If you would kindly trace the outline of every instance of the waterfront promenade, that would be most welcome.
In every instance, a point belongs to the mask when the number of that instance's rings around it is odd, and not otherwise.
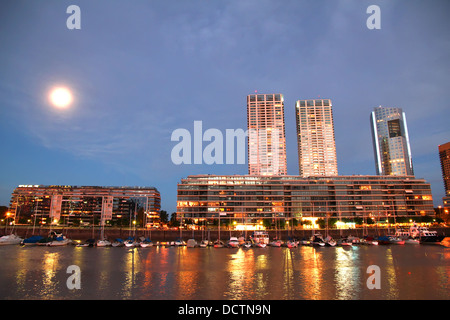
[[[181,230],[166,230],[154,229],[148,230],[141,228],[134,230],[127,228],[105,228],[105,235],[110,241],[119,238],[125,239],[130,236],[143,237],[148,237],[153,241],[173,241],[179,238],[186,240],[192,238],[198,240],[206,239],[215,240],[219,238],[219,231],[216,229],[202,230]],[[313,233],[320,233],[323,235],[329,235],[334,238],[338,238],[351,235],[361,237],[366,235],[374,237],[377,237],[395,233],[395,227],[385,228],[373,228],[337,229],[319,229],[313,230],[309,229],[267,230],[269,234],[270,239],[278,238],[284,240],[291,238],[301,239],[310,237]],[[19,236],[24,238],[36,235],[47,236],[51,230],[62,233],[69,238],[75,240],[99,239],[101,231],[99,227],[94,228],[66,228],[35,228],[33,234],[33,227],[29,226],[16,226],[13,232]],[[227,240],[232,236],[236,237],[245,236],[244,231],[233,231],[220,229],[220,240]],[[428,229],[437,231],[438,235],[450,236],[450,227],[431,227]],[[5,233],[5,229],[0,230],[0,235],[12,233],[9,227]],[[251,235],[252,231],[247,231],[247,237]]]

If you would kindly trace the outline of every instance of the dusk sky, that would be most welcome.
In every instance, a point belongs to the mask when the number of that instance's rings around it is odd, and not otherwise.
[[[2,0],[0,4],[0,135],[2,150],[0,165],[0,205],[8,206],[12,191],[20,184],[119,186],[155,186],[161,193],[161,210],[176,212],[177,182],[192,174],[248,174],[247,164],[197,165],[174,165],[171,159],[171,150],[178,143],[171,141],[172,131],[183,127],[193,134],[194,120],[203,121],[203,129],[247,129],[246,96],[252,92],[284,94],[288,175],[298,175],[298,165],[295,120],[295,100],[302,99],[327,98],[332,99],[339,175],[375,175],[375,165],[369,120],[371,111],[378,106],[403,108],[407,119],[415,176],[431,183],[435,207],[442,204],[444,189],[437,146],[450,141],[450,36],[450,1],[301,0],[69,0],[46,0],[36,1]],[[73,103],[66,109],[55,108],[48,100],[49,91],[56,86],[66,86],[74,95]],[[368,30],[366,22],[371,15],[365,12],[371,4],[381,8],[381,29]],[[81,11],[81,29],[67,29],[66,20],[72,15],[65,12],[70,5],[78,5]]]

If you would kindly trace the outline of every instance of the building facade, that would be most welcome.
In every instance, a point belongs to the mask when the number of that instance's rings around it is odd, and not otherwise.
[[[372,111],[370,119],[372,132],[372,136],[377,175],[414,175],[409,138],[405,114],[401,108],[388,108],[379,106]]]
[[[443,199],[444,207],[445,208],[450,208],[450,142],[448,142],[438,147],[441,167],[444,185],[445,191],[445,195]]]
[[[121,219],[129,220],[133,218],[138,210],[143,211],[143,217],[146,223],[152,224],[159,219],[160,205],[160,193],[155,187],[110,187],[88,186],[65,186],[19,185],[12,194],[10,204],[10,212],[14,213],[16,223],[24,222],[40,224],[55,224],[62,223],[66,224],[77,223],[81,221],[92,222],[95,218],[100,224],[111,223]]]
[[[298,148],[299,170],[299,175],[304,177],[315,176],[337,176],[338,174],[335,139],[333,119],[332,104],[330,99],[317,99],[313,100],[298,100],[295,107],[296,111],[297,142]]]
[[[388,217],[408,217],[424,215],[435,215],[430,184],[422,179],[417,179],[412,176],[348,176],[316,177],[306,178],[298,176],[281,176],[275,177],[240,175],[223,176],[207,175],[196,175],[182,179],[178,185],[177,206],[177,218],[182,219],[196,219],[212,221],[221,218],[251,223],[265,218],[289,220],[316,217],[354,218],[359,217],[370,217],[381,219]]]
[[[287,175],[286,152],[285,133],[284,110],[284,99],[282,94],[253,94],[247,96],[247,114],[248,136],[248,166],[250,175],[265,175],[269,176],[276,175]]]

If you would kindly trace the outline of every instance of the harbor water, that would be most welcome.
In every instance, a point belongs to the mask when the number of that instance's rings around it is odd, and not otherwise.
[[[320,247],[300,246],[296,248],[277,247],[255,248],[197,248],[156,246],[145,248],[109,247],[77,247],[72,245],[61,247],[7,245],[0,247],[0,299],[111,299],[140,300],[144,299],[159,300],[237,300],[356,299],[378,299],[382,300],[413,299],[450,299],[450,248],[438,245],[396,245],[376,246],[362,245],[347,247]],[[371,288],[369,283],[376,274],[372,266],[378,267],[378,288]],[[78,278],[73,278],[74,268],[78,268]],[[78,282],[79,288],[68,285]]]

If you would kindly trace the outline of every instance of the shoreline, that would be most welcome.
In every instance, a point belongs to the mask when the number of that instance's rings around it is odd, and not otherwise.
[[[377,237],[395,233],[395,228],[366,228],[344,229],[318,229],[314,230],[308,229],[278,230],[265,230],[268,232],[270,239],[279,238],[277,239],[286,240],[290,238],[302,239],[311,237],[313,233],[319,233],[323,235],[329,235],[335,239],[346,236],[351,236],[362,237],[365,235]],[[219,231],[216,229],[207,230],[203,231],[199,230],[194,231],[190,230],[160,230],[156,229],[152,230],[136,229],[134,235],[137,237],[147,237],[154,241],[173,241],[180,238],[184,240],[192,239],[199,240],[206,239],[215,240],[219,238]],[[33,227],[27,226],[16,226],[12,232],[23,238],[31,237],[33,235],[47,236],[51,230],[62,233],[69,239],[84,241],[88,239],[100,239],[101,228],[97,227],[93,230],[92,228],[36,228],[33,234]],[[133,235],[133,231],[128,228],[104,228],[105,237],[110,240],[118,238],[125,239]],[[220,230],[220,240],[226,240],[232,237],[238,237],[246,233],[243,231]],[[429,230],[436,231],[439,235],[450,236],[450,227],[429,227]],[[0,230],[0,236],[11,233],[11,228],[7,230]],[[253,231],[247,231],[247,237],[249,237]]]

